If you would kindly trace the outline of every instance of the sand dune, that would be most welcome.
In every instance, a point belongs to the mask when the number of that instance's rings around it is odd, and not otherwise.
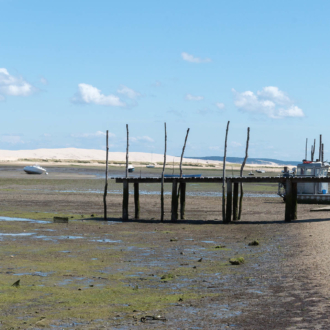
[[[25,150],[0,150],[0,161],[16,161],[26,159],[37,159],[60,160],[105,160],[106,154],[105,150],[69,148],[63,148],[61,149],[47,149]],[[162,154],[154,154],[138,152],[129,152],[129,161],[136,162],[162,162],[164,157]],[[109,161],[126,161],[126,152],[109,152]],[[184,158],[183,162],[188,163],[223,163],[218,161],[209,161],[185,158]],[[167,162],[180,162],[180,157],[175,157],[167,154]]]

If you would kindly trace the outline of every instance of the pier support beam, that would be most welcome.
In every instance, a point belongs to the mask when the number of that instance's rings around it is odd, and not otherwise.
[[[238,198],[239,188],[239,184],[238,182],[234,182],[233,200],[233,220],[238,220]]]
[[[184,182],[180,182],[180,219],[183,220],[185,219],[185,208],[186,190],[186,183]]]
[[[129,184],[127,179],[123,181],[123,197],[122,214],[122,219],[124,220],[128,220],[128,213],[129,195]]]
[[[134,183],[134,197],[135,213],[135,219],[139,219],[140,217],[140,210],[139,193],[139,183],[137,182],[138,183]]]
[[[226,211],[226,215],[224,223],[229,223],[231,222],[232,210],[232,181],[229,179],[227,179],[227,202]]]
[[[285,200],[286,198],[285,215],[285,221],[289,222],[289,221],[298,219],[297,218],[297,184],[296,182],[292,182],[292,179],[288,178],[287,180],[286,178],[286,193]]]
[[[171,221],[177,221],[178,213],[178,206],[177,189],[177,180],[174,180],[172,184],[172,193],[171,210]]]
[[[297,182],[292,182],[292,201],[291,218],[293,220],[297,220]]]

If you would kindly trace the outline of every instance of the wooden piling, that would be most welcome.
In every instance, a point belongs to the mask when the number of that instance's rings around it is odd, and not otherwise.
[[[292,196],[291,213],[291,219],[293,220],[297,220],[297,182],[292,182]]]
[[[229,223],[231,222],[232,210],[232,181],[229,179],[227,179],[227,198],[226,213],[226,217],[224,221],[224,223]]]
[[[135,213],[135,219],[139,219],[140,217],[140,210],[139,193],[139,184],[140,183],[136,182],[134,184],[134,197]]]
[[[185,208],[186,190],[186,184],[185,182],[181,182],[180,185],[180,219],[183,220],[185,219]]]
[[[167,143],[167,138],[166,123],[164,123],[165,133],[165,141],[164,158],[163,167],[162,171],[161,182],[161,221],[165,220],[164,219],[164,183],[164,175],[166,163],[166,159]]]
[[[108,129],[106,132],[106,164],[105,181],[105,185],[103,198],[104,208],[104,220],[107,220],[107,206],[106,201],[108,185],[108,155],[109,151],[108,140]]]
[[[124,220],[128,220],[128,214],[129,196],[129,184],[127,179],[126,178],[123,182],[123,197],[122,214],[122,219]]]
[[[239,188],[239,184],[238,182],[234,182],[233,200],[233,220],[238,220],[238,200]]]
[[[286,201],[285,210],[285,221],[290,222],[292,219],[292,180],[289,178],[287,178],[286,181],[286,188],[285,203]]]
[[[228,133],[230,121],[227,122],[227,123],[225,139],[224,151],[223,164],[223,172],[222,191],[222,217],[224,223],[226,220],[226,209],[225,200],[226,182],[226,162],[227,144]]]
[[[171,221],[177,221],[178,206],[177,191],[177,180],[174,180],[172,184],[172,193],[171,210]]]
[[[241,166],[240,173],[240,177],[244,176],[243,175],[243,170],[247,160],[248,156],[249,141],[250,135],[250,127],[248,127],[247,130],[247,139],[246,144],[245,157]],[[243,188],[243,184],[241,181],[240,186],[240,193],[239,208],[237,221],[241,219],[243,200],[243,197],[244,193]]]

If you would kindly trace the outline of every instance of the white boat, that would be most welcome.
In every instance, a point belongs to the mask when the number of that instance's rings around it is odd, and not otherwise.
[[[133,165],[128,165],[128,172],[134,172],[134,168],[135,169]]]
[[[252,171],[247,175],[251,176],[254,176],[254,173]]]
[[[155,164],[151,164],[153,163],[146,165],[146,168],[155,168]]]
[[[46,169],[43,168],[37,164],[36,164],[32,166],[25,166],[23,170],[28,174],[44,174],[42,173],[48,174],[46,170]]]
[[[257,169],[256,172],[259,173],[265,173],[265,170]]]

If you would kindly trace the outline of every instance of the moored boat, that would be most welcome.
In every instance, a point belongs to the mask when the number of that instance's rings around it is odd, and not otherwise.
[[[25,166],[23,170],[28,174],[44,174],[42,173],[48,174],[46,169],[43,168],[37,164],[36,164],[32,166]]]
[[[128,172],[131,172],[129,173],[134,172],[135,169],[133,165],[129,164],[131,165],[128,165]]]

